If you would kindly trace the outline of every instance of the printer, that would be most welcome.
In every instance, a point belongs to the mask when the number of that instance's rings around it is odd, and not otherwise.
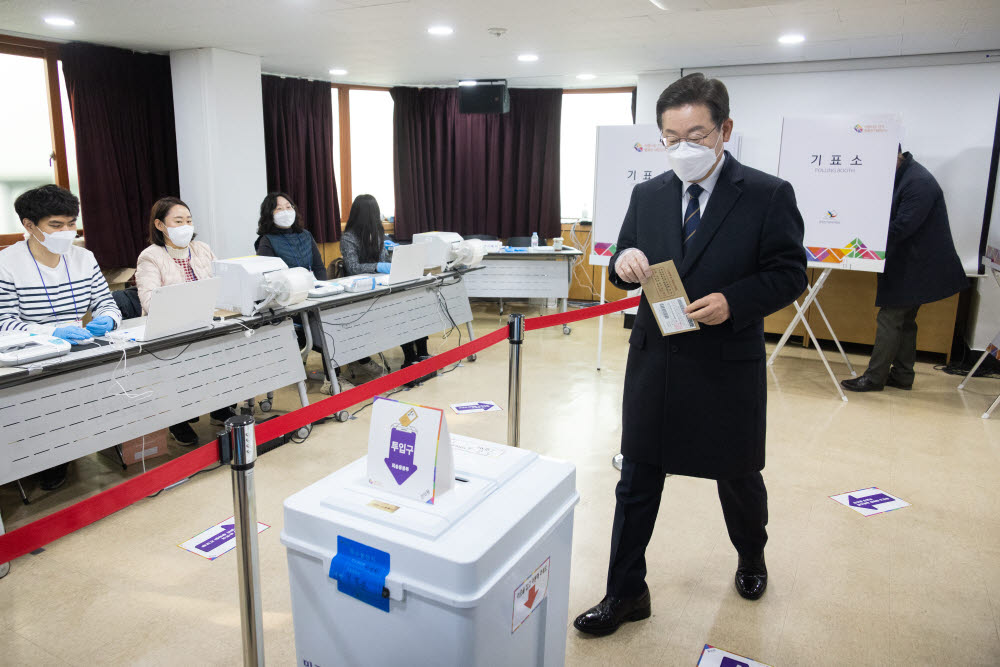
[[[428,232],[414,234],[412,238],[413,244],[423,244],[427,249],[425,269],[439,267],[443,270],[459,267],[471,268],[479,264],[488,250],[484,242],[478,239],[464,240],[462,236],[454,232]]]
[[[463,241],[463,237],[456,232],[427,232],[413,234],[412,244],[423,244],[427,245],[426,263],[425,268],[444,267],[454,258],[453,247]]]
[[[269,305],[288,306],[305,299],[316,283],[311,272],[301,267],[290,269],[279,257],[257,256],[246,256],[237,258],[213,261],[214,275],[222,280],[216,308],[237,312],[247,317]]]

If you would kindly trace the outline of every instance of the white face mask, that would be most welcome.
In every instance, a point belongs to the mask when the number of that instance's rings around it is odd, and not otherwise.
[[[276,225],[281,228],[288,228],[292,226],[296,218],[295,210],[291,209],[286,209],[275,212],[273,218]]]
[[[671,167],[678,177],[685,182],[693,182],[704,178],[712,168],[718,158],[715,151],[722,133],[720,129],[716,144],[712,148],[699,144],[687,142],[680,142],[676,145],[667,148],[667,156]]]
[[[166,227],[166,232],[172,244],[180,248],[188,247],[194,233],[193,225],[189,225],[185,224],[177,227]]]
[[[26,233],[51,252],[60,255],[65,255],[70,249],[76,237],[76,231],[68,230],[52,233],[41,232],[44,238],[40,241],[34,234]]]

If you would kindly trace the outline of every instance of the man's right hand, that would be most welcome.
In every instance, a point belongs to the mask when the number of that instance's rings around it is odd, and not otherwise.
[[[643,284],[652,274],[649,263],[644,253],[640,250],[636,248],[629,248],[621,253],[615,263],[614,270],[619,277],[626,282]]]

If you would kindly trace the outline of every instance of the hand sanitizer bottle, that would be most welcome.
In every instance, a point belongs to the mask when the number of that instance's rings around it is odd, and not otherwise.
[[[539,238],[537,232],[533,232],[531,238],[531,248],[537,248],[539,245]]]

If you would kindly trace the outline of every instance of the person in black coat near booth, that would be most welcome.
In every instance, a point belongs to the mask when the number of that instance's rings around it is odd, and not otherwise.
[[[920,305],[944,299],[968,287],[968,281],[953,242],[943,193],[935,178],[907,152],[903,152],[899,145],[884,269],[878,277],[876,305],[880,307],[873,351],[868,368],[862,376],[841,381],[842,386],[848,390],[862,392],[883,390],[885,385],[906,390],[912,389],[916,354],[917,325],[915,321]]]
[[[691,302],[687,312],[701,329],[667,337],[661,335],[646,297],[642,297],[630,338],[623,399],[621,480],[618,485],[605,599],[575,619],[575,628],[591,635],[611,634],[624,622],[645,619],[651,614],[650,594],[645,582],[645,551],[652,534],[666,474],[715,479],[730,539],[739,554],[734,584],[741,596],[757,600],[768,583],[764,556],[767,516],[766,490],[760,473],[765,463],[766,382],[763,317],[790,304],[806,287],[806,258],[803,246],[803,224],[790,183],[743,165],[722,149],[733,128],[725,85],[694,73],[671,84],[657,100],[656,115],[672,170],[635,186],[610,266],[612,283],[623,289],[635,289],[652,275],[648,266],[673,259]]]

